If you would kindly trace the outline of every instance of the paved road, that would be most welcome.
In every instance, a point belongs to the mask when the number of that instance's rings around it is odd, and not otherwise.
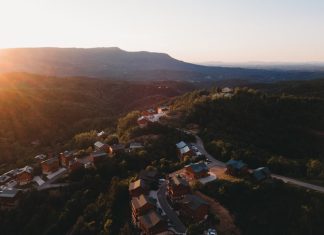
[[[279,179],[285,182],[286,183],[290,183],[302,187],[313,190],[324,193],[324,187],[319,186],[303,182],[298,180],[283,176],[274,174],[270,175],[274,178]]]
[[[166,198],[166,190],[167,184],[168,183],[164,182],[160,185],[159,191],[158,189],[157,196],[161,207],[166,214],[167,216],[173,224],[175,229],[178,234],[185,234],[186,230],[186,228],[179,218],[175,211],[172,209],[168,202]]]
[[[302,187],[323,193],[324,193],[324,187],[311,184],[307,183],[291,178],[275,174],[270,175],[274,178],[279,179],[285,182],[285,183],[289,183]],[[195,146],[199,149],[199,151],[205,155],[211,162],[212,163],[208,164],[209,168],[216,166],[219,167],[226,167],[225,163],[218,160],[217,160],[212,156],[205,150],[203,142],[201,138],[195,134],[191,132],[191,134],[195,136],[196,140]]]

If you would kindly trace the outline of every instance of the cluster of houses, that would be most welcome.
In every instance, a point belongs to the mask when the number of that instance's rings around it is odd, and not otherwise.
[[[195,146],[191,145],[188,144],[183,141],[180,142],[176,144],[176,145],[178,156],[180,160],[180,161],[184,161],[187,158],[194,161],[198,160],[202,160],[204,157],[204,156]]]
[[[224,87],[215,94],[214,93],[213,98],[217,98],[221,97],[228,98],[232,97],[234,94],[234,89],[228,87]]]
[[[3,209],[9,209],[14,207],[18,204],[18,200],[21,194],[21,190],[14,188],[17,186],[21,186],[25,185],[29,183],[33,180],[33,168],[29,166],[24,166],[26,167],[14,169],[7,172],[0,176],[0,208]]]
[[[256,169],[252,170],[249,169],[247,164],[245,163],[241,160],[237,160],[231,159],[226,164],[226,169],[225,173],[231,175],[231,176],[240,177],[251,176],[255,181],[259,182],[270,178],[271,177],[271,173],[268,167],[260,167]]]
[[[78,152],[74,151],[65,151],[55,156],[50,157],[44,154],[40,154],[34,157],[35,161],[34,167],[26,166],[22,168],[14,169],[0,176],[0,208],[10,209],[15,207],[18,203],[24,190],[28,190],[34,187],[42,187],[46,182],[50,183],[59,177],[67,173],[71,173],[81,168],[89,168],[94,167],[108,157],[112,157],[117,154],[128,150],[129,152],[144,148],[143,144],[135,142],[130,143],[128,148],[123,144],[117,144],[109,145],[100,141],[94,142],[94,151],[86,156],[80,156]],[[41,170],[41,175],[35,175],[35,167],[36,169],[38,164]],[[98,133],[98,137],[102,136],[106,133],[102,132]]]
[[[159,176],[158,172],[154,170],[145,170],[141,171],[137,180],[129,184],[129,193],[131,197],[132,220],[133,224],[141,230],[142,234],[149,235],[153,235],[160,234],[158,235],[174,234],[170,231],[168,231],[168,225],[166,220],[161,214],[157,207],[156,202],[153,198],[149,197],[149,194],[152,184],[157,183]]]
[[[159,179],[160,176],[156,170],[144,170],[139,173],[138,180],[129,183],[129,193],[131,197],[132,218],[133,224],[141,230],[143,234],[149,235],[158,234],[174,234],[168,223],[169,219],[162,209],[158,205],[157,198],[150,197],[152,190],[152,185],[159,184],[160,180]],[[209,170],[205,163],[201,162],[196,163],[192,163],[184,167],[184,175],[176,174],[172,174],[167,177],[166,197],[167,197],[174,211],[185,221],[190,224],[203,222],[208,217],[209,209],[208,203],[201,198],[192,193],[189,181],[195,180],[199,180],[203,178],[209,177]]]
[[[167,106],[162,106],[155,109],[152,108],[142,111],[141,115],[137,120],[138,125],[142,128],[146,127],[149,123],[152,123],[159,122],[160,118],[164,116],[166,116],[169,111],[169,107]]]

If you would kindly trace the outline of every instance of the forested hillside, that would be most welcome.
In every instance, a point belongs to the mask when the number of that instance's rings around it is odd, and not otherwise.
[[[174,123],[180,122],[184,126],[191,126],[188,124],[195,124],[199,126],[200,134],[203,138],[209,151],[220,159],[225,161],[231,158],[242,159],[252,167],[256,167],[267,164],[274,172],[303,177],[324,177],[323,159],[324,145],[323,133],[324,129],[324,100],[320,98],[306,98],[289,95],[269,95],[247,88],[236,89],[232,97],[219,96],[217,90],[208,91],[206,90],[189,93],[173,101],[173,112],[178,116],[178,122],[170,121]]]
[[[116,119],[121,115],[138,107],[147,107],[160,101],[193,89],[193,86],[187,83],[169,82],[142,83],[113,81],[83,78],[57,78],[15,73],[15,74],[0,75],[0,164],[17,163],[22,166],[26,157],[30,157],[41,151],[53,151],[76,133],[95,129],[99,130],[103,128],[115,128]],[[35,140],[36,146],[31,145]]]

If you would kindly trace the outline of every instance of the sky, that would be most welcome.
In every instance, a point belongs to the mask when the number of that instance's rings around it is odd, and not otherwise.
[[[128,51],[144,51],[165,52],[178,59],[190,62],[225,62],[229,63],[246,62],[324,62],[324,0],[0,0],[0,48],[21,47],[108,47],[115,46]]]

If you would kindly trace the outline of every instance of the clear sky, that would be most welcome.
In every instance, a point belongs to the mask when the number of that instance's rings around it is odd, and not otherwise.
[[[0,0],[0,47],[42,47],[47,46],[70,47],[104,47],[117,46],[123,49],[132,51],[145,50],[150,51],[165,52],[178,59],[193,62],[221,61],[226,62],[270,61],[277,62],[299,62],[324,61],[324,0]]]

